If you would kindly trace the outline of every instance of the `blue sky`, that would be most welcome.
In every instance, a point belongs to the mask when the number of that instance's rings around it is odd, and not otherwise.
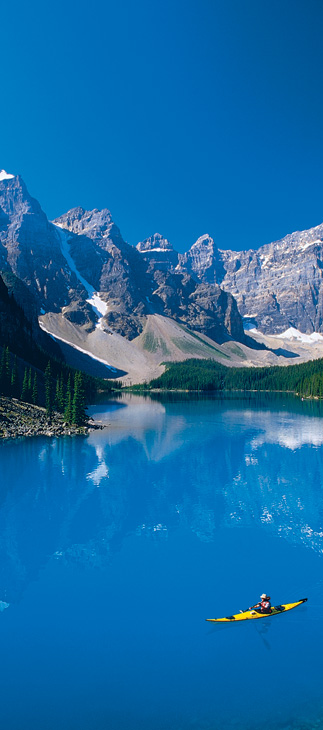
[[[1,71],[0,166],[22,176],[50,219],[75,206],[109,208],[125,239],[134,244],[157,231],[169,238],[178,251],[187,250],[200,234],[210,233],[220,248],[255,248],[290,232],[323,222],[322,169],[323,136],[322,45],[323,3],[319,0],[263,0],[187,0],[92,2],[61,0],[48,4],[38,0],[27,3],[17,0],[2,6],[1,31]]]

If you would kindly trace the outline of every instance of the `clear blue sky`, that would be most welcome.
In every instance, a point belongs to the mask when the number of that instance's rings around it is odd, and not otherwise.
[[[21,176],[50,219],[75,206],[109,208],[125,239],[134,244],[157,231],[168,237],[179,251],[187,250],[199,235],[209,232],[221,248],[255,248],[295,230],[311,227],[323,222],[323,86],[323,4],[321,0],[161,0],[116,1],[106,0],[58,0],[54,2],[16,0],[1,5],[1,72],[0,166]]]

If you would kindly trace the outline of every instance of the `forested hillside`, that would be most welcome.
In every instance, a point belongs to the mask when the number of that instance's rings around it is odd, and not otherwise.
[[[232,368],[226,367],[212,360],[191,359],[183,362],[167,364],[165,372],[159,378],[152,380],[149,384],[149,388],[166,389],[198,390],[202,391],[243,390],[259,390],[294,392],[303,396],[318,397],[323,397],[323,358],[296,365],[279,367],[245,368]]]

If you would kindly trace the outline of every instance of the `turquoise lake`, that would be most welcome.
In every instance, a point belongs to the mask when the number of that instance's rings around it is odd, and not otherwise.
[[[6,730],[205,730],[221,728],[265,728],[310,727],[323,716],[323,570],[323,407],[287,397],[191,398],[176,396],[160,399],[126,394],[117,400],[91,406],[89,412],[108,427],[84,437],[33,438],[0,444],[0,552],[1,722]],[[244,624],[215,627],[204,618],[230,615],[255,603],[262,592],[270,593],[273,605],[309,597],[308,603],[287,614]]]

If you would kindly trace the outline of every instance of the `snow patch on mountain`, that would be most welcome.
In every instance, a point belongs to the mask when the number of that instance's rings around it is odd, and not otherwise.
[[[308,335],[299,331],[299,330],[293,327],[290,327],[284,332],[276,336],[282,339],[295,339],[304,343],[311,344],[318,342],[323,343],[323,337],[320,333],[314,332],[312,334]]]
[[[0,172],[0,181],[14,178],[14,175],[8,173],[3,169],[1,169]]]
[[[146,254],[146,255],[152,252],[162,252],[173,251],[173,249],[171,248],[165,249],[167,248],[149,248],[151,249],[143,250],[138,249],[140,254]]]
[[[303,245],[301,245],[301,248],[303,251],[309,247],[314,245],[316,244],[320,244],[323,242],[319,239],[316,239],[316,240],[308,242]]]
[[[68,241],[69,235],[67,231],[63,229],[58,225],[55,225],[60,238],[61,248],[62,253],[70,268],[75,274],[86,290],[88,294],[88,299],[86,300],[91,306],[98,318],[98,321],[95,327],[102,328],[102,319],[107,312],[108,307],[107,304],[99,295],[95,290],[80,273],[76,266],[74,261],[70,253],[69,245]]]
[[[102,299],[101,298],[97,292],[93,292],[91,298],[87,299],[87,301],[98,315],[101,315],[101,318],[107,313],[108,307],[106,302]]]

